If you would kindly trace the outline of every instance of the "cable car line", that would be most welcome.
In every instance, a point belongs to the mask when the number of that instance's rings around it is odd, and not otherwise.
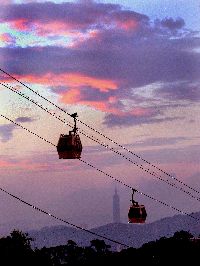
[[[140,191],[138,189],[135,191],[142,195],[161,204],[174,210],[178,212],[186,215],[196,220],[200,221],[200,219],[197,218],[191,215],[186,213],[187,212],[182,211],[175,207],[157,199],[145,193]],[[102,170],[101,170],[87,162],[81,159],[78,159],[87,165],[93,168],[99,172],[113,179],[117,182],[131,189],[132,191],[133,189],[136,190],[134,188],[128,185],[122,181],[105,172]]]
[[[19,123],[16,122],[1,114],[0,115],[0,116],[14,124],[20,127],[30,133],[41,139],[50,144],[56,147],[56,145],[44,138],[35,133],[19,124]]]
[[[130,248],[132,247],[128,245],[120,242],[116,240],[114,240],[110,238],[99,234],[84,228],[67,221],[61,218],[57,217],[57,216],[31,204],[24,200],[16,196],[4,189],[0,187],[0,190],[8,195],[24,204],[29,206],[36,210],[53,218],[66,224],[74,227],[81,230],[86,232],[104,239],[112,242],[116,244],[119,244],[128,248]]]
[[[140,159],[144,162],[148,164],[158,170],[172,179],[176,181],[186,187],[190,189],[199,194],[200,194],[200,191],[199,191],[185,183],[174,176],[173,176],[155,165],[151,163],[137,154],[128,149],[124,146],[118,143],[105,135],[97,130],[88,125],[84,122],[78,119],[76,120],[93,131],[97,133],[113,143],[123,149],[127,151],[133,155]],[[0,69],[1,73],[2,72],[28,89],[52,105],[57,108],[61,111],[70,116],[71,116],[69,113],[59,106],[49,100],[45,97],[41,95],[37,92],[19,80],[1,68]]]
[[[133,155],[140,159],[144,162],[148,164],[158,170],[172,179],[176,181],[186,187],[199,194],[200,192],[200,191],[199,191],[192,187],[175,177],[165,171],[153,164],[148,161],[137,154],[128,149],[124,146],[120,144],[103,134],[97,130],[88,125],[82,121],[78,119],[76,120],[93,131],[97,133],[113,143],[123,149],[127,151]],[[7,75],[13,79],[18,82],[25,87],[52,105],[57,108],[61,111],[70,116],[71,116],[69,113],[62,108],[57,105],[49,100],[45,97],[41,95],[19,80],[4,70],[0,68],[0,71]]]
[[[188,191],[184,190],[183,188],[179,187],[174,184],[169,182],[169,181],[164,179],[160,176],[158,175],[154,172],[149,169],[145,169],[143,165],[140,165],[135,162],[128,157],[125,156],[125,155],[106,144],[101,142],[100,140],[95,138],[92,134],[92,136],[87,135],[84,131],[79,129],[79,132],[88,138],[99,144],[107,149],[111,150],[112,151],[116,154],[122,156],[122,157],[141,169],[142,170],[158,179],[163,182],[181,191],[196,200],[200,201],[200,198],[195,196]],[[11,87],[0,82],[0,86],[1,85],[7,88],[22,97],[28,100],[39,107],[46,112],[57,119],[61,122],[68,126],[73,127],[69,122],[66,122],[66,120],[61,118],[54,113],[52,113],[46,108],[39,104],[35,101],[29,97],[19,91],[18,91],[12,87]]]
[[[164,202],[153,197],[132,187],[128,185],[122,181],[107,173],[100,169],[85,161],[81,159],[78,159],[82,162],[94,169],[108,177],[111,178],[117,182],[132,190],[134,190],[140,194],[148,198],[161,204],[174,210],[178,212],[194,219],[200,221],[200,219],[197,218],[193,216],[192,215],[180,210],[177,208]],[[16,125],[20,126],[23,130],[24,129],[35,136],[36,136],[41,139],[54,146],[54,147],[57,146],[44,138],[38,135],[31,131],[32,130],[27,129],[14,121],[10,119],[4,115],[0,114],[0,116],[13,123]]]

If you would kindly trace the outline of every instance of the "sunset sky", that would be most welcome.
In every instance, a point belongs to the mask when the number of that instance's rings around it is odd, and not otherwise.
[[[77,112],[80,120],[162,169],[175,176],[183,182],[200,190],[200,118],[200,89],[200,0],[151,0],[47,1],[23,1],[2,0],[0,11],[0,67],[70,113]],[[121,200],[121,221],[127,224],[127,213],[130,203],[131,191],[77,160],[59,160],[55,147],[29,134],[22,129],[0,117],[0,186],[30,202],[78,225],[83,225],[89,228],[112,222],[112,197],[116,186]],[[199,202],[160,181],[126,160],[80,134],[83,146],[82,158],[88,162],[141,191],[186,212],[200,211]],[[0,86],[0,113],[56,144],[61,133],[67,133],[71,128],[66,126],[27,100]],[[29,229],[58,223],[0,193],[0,233],[7,227],[11,228],[22,227]],[[178,213],[136,193],[136,199],[147,207],[148,223],[164,217],[174,215]],[[8,77],[0,73],[0,80],[16,88],[47,108],[52,112],[72,123],[71,118]],[[128,156],[135,162],[149,168],[143,162],[82,125],[78,122],[78,127]],[[166,175],[159,173],[166,180],[170,180]]]

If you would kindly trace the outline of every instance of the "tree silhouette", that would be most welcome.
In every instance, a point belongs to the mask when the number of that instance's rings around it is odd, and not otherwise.
[[[12,265],[11,262],[14,265],[18,263],[21,265],[25,265],[28,262],[29,258],[33,256],[33,251],[30,244],[31,239],[29,238],[27,234],[22,233],[21,231],[15,230],[8,237],[0,239],[0,243],[1,259],[4,263],[4,265]]]
[[[94,266],[108,266],[117,264],[118,265],[129,266],[130,264],[139,265],[157,266],[174,265],[184,265],[186,264],[191,265],[199,260],[200,242],[197,238],[192,238],[192,234],[185,231],[176,232],[173,236],[169,238],[163,237],[158,240],[149,242],[138,248],[130,248],[122,250],[119,252],[110,251],[110,245],[107,245],[103,240],[95,239],[90,242],[90,246],[84,247],[79,247],[73,240],[69,240],[66,245],[48,248],[37,249],[33,250],[31,247],[31,239],[28,235],[15,229],[9,236],[0,239],[0,266],[13,266],[17,265],[24,266],[34,266],[38,265],[47,266]]]
[[[175,232],[173,238],[177,240],[188,240],[194,236],[190,233],[186,231],[180,230],[182,231]]]
[[[111,246],[106,244],[104,241],[105,240],[94,239],[96,240],[93,240],[89,243],[91,243],[91,247],[94,248],[95,251],[100,254],[106,254],[108,253]]]
[[[0,265],[7,266],[16,265],[25,266],[42,265],[40,264],[41,262],[43,266],[50,266],[52,265],[49,259],[48,260],[46,255],[45,257],[39,250],[34,251],[31,247],[31,243],[32,239],[28,236],[29,235],[18,230],[15,230],[11,232],[10,236],[5,237],[0,239]]]
[[[83,257],[83,250],[84,250],[83,248],[78,246],[74,241],[70,240],[68,240],[66,247],[66,254],[67,252],[66,261],[67,265],[78,265],[82,259]]]

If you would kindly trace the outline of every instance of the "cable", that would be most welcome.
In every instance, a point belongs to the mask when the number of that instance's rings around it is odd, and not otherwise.
[[[135,153],[134,153],[125,147],[118,143],[114,141],[108,137],[90,126],[78,119],[76,120],[80,122],[80,123],[84,125],[95,132],[99,134],[110,141],[115,144],[132,154],[146,163],[147,163],[158,170],[167,175],[178,182],[194,191],[198,193],[200,193],[200,191],[198,191],[181,181],[175,177],[173,176],[161,169],[144,159],[140,156]],[[1,71],[27,88],[40,97],[46,101],[50,103],[57,108],[68,115],[71,116],[69,113],[54,103],[49,100],[45,97],[41,95],[37,92],[32,89],[28,86],[11,75],[2,69],[0,67],[0,71]]]
[[[157,176],[157,174],[149,169],[146,169],[142,166],[144,165],[140,165],[130,159],[120,152],[115,150],[115,149],[106,144],[101,142],[93,136],[91,137],[85,133],[81,130],[79,130],[79,132],[88,138],[94,141],[107,149],[109,149],[114,152],[114,153],[119,155],[141,169],[147,173],[148,173],[161,181],[183,192],[191,197],[196,200],[200,201],[200,198],[193,195],[189,192],[179,187],[174,184],[169,182],[168,180],[164,180],[161,176]],[[12,87],[10,87],[0,82],[0,86],[1,85],[7,88],[17,94],[28,100],[46,112],[60,121],[69,126],[73,128],[73,125],[70,124],[61,118],[55,115],[55,113],[52,114],[48,109],[39,104],[35,101],[29,97],[18,91]]]
[[[16,122],[1,114],[0,115],[0,116],[4,118],[14,124],[20,127],[30,133],[34,135],[48,143],[56,147],[56,145],[42,137],[28,129],[24,127]]]
[[[53,218],[64,223],[72,226],[76,228],[99,237],[105,239],[114,243],[119,244],[128,248],[130,248],[132,247],[128,245],[112,239],[105,236],[103,236],[97,233],[91,231],[82,227],[76,225],[61,218],[57,217],[57,216],[42,209],[33,205],[22,199],[12,194],[4,189],[0,187],[0,190],[10,196],[24,204],[29,206],[36,210]]]
[[[78,119],[76,120],[93,131],[97,133],[110,141],[121,148],[127,151],[133,155],[140,159],[144,162],[148,164],[156,169],[160,171],[172,179],[176,181],[186,187],[199,194],[200,192],[192,187],[186,184],[177,178],[173,176],[165,171],[156,166],[145,159],[142,158],[142,157],[131,151],[122,145],[113,140],[100,132],[97,130],[88,125],[82,121]],[[41,95],[37,92],[32,89],[28,86],[4,70],[0,68],[0,71],[7,75],[31,91],[35,94],[37,95],[60,110],[61,111],[65,113],[71,117],[71,115],[66,111],[65,110],[49,100],[45,97]]]
[[[81,159],[78,159],[87,165],[93,168],[103,174],[113,179],[117,182],[131,189],[132,191],[133,189],[140,194],[145,196],[157,202],[158,202],[163,205],[171,208],[174,210],[178,211],[178,212],[186,215],[196,220],[200,221],[200,219],[196,218],[193,216],[182,211],[175,207],[157,199],[156,199],[153,197],[147,194],[142,192],[137,189],[137,190],[134,188],[126,184],[120,180],[105,172],[92,165]]]
[[[180,210],[177,208],[172,206],[149,195],[138,190],[135,190],[136,189],[126,184],[120,180],[105,172],[99,169],[91,164],[88,163],[81,159],[78,159],[81,161],[99,172],[110,178],[114,179],[114,180],[132,190],[133,189],[137,192],[140,194],[145,196],[159,203],[176,211],[180,213],[188,216],[196,220],[200,221],[200,219],[197,218],[193,216],[192,215]],[[57,145],[53,144],[47,140],[39,136],[33,132],[27,129],[25,130],[32,134],[36,136],[45,141],[54,146],[56,146]],[[9,121],[14,123],[15,124],[20,126],[24,129],[25,129],[24,127],[3,115],[1,113],[0,116],[1,116]]]

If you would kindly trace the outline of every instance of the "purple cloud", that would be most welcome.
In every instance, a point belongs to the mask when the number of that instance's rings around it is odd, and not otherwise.
[[[112,114],[106,114],[104,121],[104,124],[109,127],[115,127],[132,126],[136,126],[146,124],[153,124],[165,122],[171,122],[171,121],[183,119],[182,117],[163,117],[161,118],[156,116],[156,115],[149,116],[143,115],[145,116],[135,116],[131,114],[127,113],[129,114],[123,116]]]
[[[161,26],[165,27],[171,30],[175,30],[183,28],[185,25],[185,23],[183,19],[182,18],[178,18],[175,20],[172,18],[166,18],[160,21]]]
[[[10,140],[11,138],[12,140],[13,134],[13,130],[15,129],[15,125],[13,124],[7,124],[5,125],[0,125],[0,132],[1,142],[6,142]]]
[[[183,83],[173,84],[166,84],[160,89],[155,90],[154,93],[156,96],[160,96],[160,97],[172,100],[184,100],[192,102],[199,102],[200,100],[200,90],[199,88],[200,84],[195,84],[187,82],[181,82]]]
[[[137,43],[133,44],[130,37],[124,36],[120,33],[115,33],[111,31],[101,33],[98,41],[95,39],[87,42],[78,49],[71,49],[58,47],[28,48],[15,48],[11,49],[5,48],[0,48],[0,56],[7,58],[5,63],[5,68],[13,74],[22,75],[42,75],[51,72],[56,74],[70,72],[80,73],[100,78],[109,78],[121,82],[125,88],[136,87],[142,86],[157,82],[170,82],[186,80],[191,81],[199,80],[199,71],[200,55],[191,50],[196,48],[196,42],[198,41],[200,46],[200,40],[195,40],[189,39],[187,45],[184,39],[176,40],[153,40],[153,38],[149,38],[148,42],[142,40]],[[190,52],[187,51],[189,46]],[[16,60],[13,62],[12,58]]]
[[[0,51],[8,58],[16,58],[15,63],[9,59],[6,64],[7,68],[14,74],[30,74],[41,75],[48,72],[58,73],[71,72],[77,72],[92,75],[96,77],[108,78],[121,80],[126,87],[134,87],[141,86],[158,81],[171,81],[183,79],[196,79],[199,72],[199,56],[191,50],[200,44],[199,38],[183,38],[172,40],[173,34],[166,31],[164,35],[160,35],[160,29],[156,26],[150,24],[147,16],[131,11],[124,10],[118,5],[90,3],[86,5],[74,3],[52,4],[54,3],[31,3],[27,4],[6,6],[2,13],[2,20],[7,20],[24,19],[28,21],[32,21],[37,20],[43,22],[62,20],[66,22],[73,20],[90,28],[98,27],[99,31],[96,37],[83,41],[76,47],[72,48],[50,47],[39,48],[39,47],[23,49],[19,48],[13,49],[4,49]],[[119,21],[123,22],[131,19],[138,22],[138,26],[134,31],[128,32],[118,27],[112,28],[107,27],[107,22]],[[174,20],[170,17],[162,21],[163,25],[169,24],[178,29],[178,25],[184,24],[181,18]],[[186,50],[190,48],[190,53]]]
[[[65,24],[76,30],[77,29],[85,30],[89,28],[100,28],[104,24],[110,25],[113,21],[122,23],[125,21],[135,21],[148,20],[147,16],[131,11],[127,11],[122,9],[120,5],[112,4],[106,4],[91,2],[87,4],[85,3],[65,3],[57,4],[49,2],[42,3],[34,3],[2,6],[0,11],[0,15],[1,21],[7,22],[20,21],[18,27],[22,29],[27,27],[32,23],[38,23],[43,24],[43,23],[60,22]]]
[[[35,120],[36,119],[34,119],[30,117],[17,117],[19,118],[15,119],[15,122],[21,123],[32,122]]]
[[[0,125],[0,132],[1,142],[7,142],[12,139],[13,135],[13,131],[17,128],[17,125],[13,124],[6,124],[4,125]],[[34,121],[34,119],[30,117],[17,117],[19,118],[15,119],[15,122],[20,123],[26,122],[30,122]]]

